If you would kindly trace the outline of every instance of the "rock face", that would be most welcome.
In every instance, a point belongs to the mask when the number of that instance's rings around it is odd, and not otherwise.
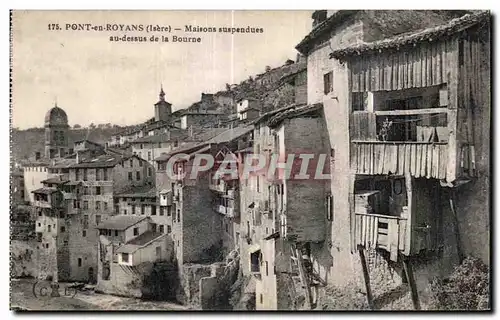
[[[35,267],[36,265],[36,241],[29,241],[11,240],[11,272],[10,276],[13,278],[32,277],[36,277]]]

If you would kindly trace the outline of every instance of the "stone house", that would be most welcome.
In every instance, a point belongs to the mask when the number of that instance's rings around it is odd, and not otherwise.
[[[172,261],[173,255],[173,244],[167,234],[156,229],[155,225],[149,216],[116,215],[96,226],[99,231],[98,252],[98,261],[97,290],[106,293],[138,297],[142,297],[144,293],[148,291],[143,281],[152,271],[154,263],[165,261]]]

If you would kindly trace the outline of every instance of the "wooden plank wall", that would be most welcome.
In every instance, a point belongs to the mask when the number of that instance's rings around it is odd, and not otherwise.
[[[447,76],[448,70],[451,66],[447,63],[447,51],[448,41],[437,41],[435,42],[423,43],[409,49],[406,48],[399,50],[383,52],[382,54],[364,55],[353,58],[350,62],[351,81],[350,86],[353,92],[382,91],[400,90],[411,88],[431,86],[442,84],[447,82]]]
[[[483,106],[483,89],[481,85],[482,81],[480,68],[481,64],[481,56],[484,52],[480,40],[472,30],[461,39],[462,45],[460,46],[463,63],[460,67],[459,79],[458,116],[458,121],[457,136],[458,142],[461,147],[460,158],[460,169],[470,176],[476,175],[476,171],[474,131],[474,110]]]
[[[373,140],[377,140],[376,131],[376,117],[375,113],[371,112],[363,111],[356,111],[351,115],[350,120],[351,121],[350,125],[351,139],[356,140],[366,140],[368,141]]]
[[[428,178],[445,179],[447,170],[447,153],[448,149],[446,144],[416,143],[384,143],[356,142],[351,145],[351,167],[356,174],[380,175],[389,173],[403,175],[408,172],[416,178],[423,177]]]

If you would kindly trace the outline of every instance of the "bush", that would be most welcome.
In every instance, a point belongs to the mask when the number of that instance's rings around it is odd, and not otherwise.
[[[490,310],[489,295],[489,271],[488,267],[478,259],[472,258],[466,258],[461,265],[457,267],[449,278],[441,280],[437,279],[433,280],[431,287],[432,294],[435,302],[433,309],[442,310]]]

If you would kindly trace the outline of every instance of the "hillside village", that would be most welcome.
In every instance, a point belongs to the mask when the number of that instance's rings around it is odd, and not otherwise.
[[[297,57],[276,68],[266,67],[262,73],[215,93],[201,93],[200,100],[187,108],[174,111],[163,86],[151,107],[152,118],[143,123],[123,128],[109,125],[105,128],[70,129],[64,106],[55,105],[46,113],[43,129],[13,132],[11,188],[11,273],[18,277],[28,276],[56,283],[76,282],[86,284],[98,293],[146,299],[168,300],[200,310],[229,310],[434,309],[451,308],[450,281],[444,286],[440,281],[453,278],[455,267],[471,266],[485,274],[490,263],[489,199],[490,176],[490,12],[317,10],[312,15],[312,31],[296,45]],[[219,168],[229,163],[244,171],[249,155],[283,161],[291,153],[293,165],[302,168],[301,153],[322,160],[323,179],[287,179],[281,173],[219,176]],[[469,309],[489,309],[488,280],[475,285],[482,292],[468,296]],[[214,166],[193,177],[200,155],[214,159]]]

